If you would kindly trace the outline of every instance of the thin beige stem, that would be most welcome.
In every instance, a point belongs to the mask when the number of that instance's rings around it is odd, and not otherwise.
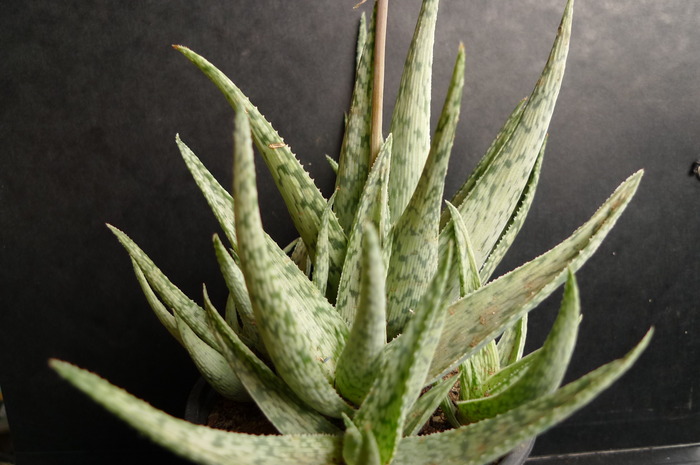
[[[372,105],[371,132],[371,162],[373,163],[377,156],[383,141],[382,128],[384,79],[386,36],[388,9],[388,0],[377,0],[376,32],[375,41],[374,69],[373,80]]]

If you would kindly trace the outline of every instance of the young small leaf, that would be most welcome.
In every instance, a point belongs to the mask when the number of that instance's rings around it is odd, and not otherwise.
[[[607,364],[550,394],[537,399],[497,417],[445,432],[421,437],[406,437],[401,441],[392,465],[481,465],[489,463],[507,453],[520,443],[543,432],[566,418],[587,404],[626,372],[649,344],[651,330],[636,347],[622,358]]]

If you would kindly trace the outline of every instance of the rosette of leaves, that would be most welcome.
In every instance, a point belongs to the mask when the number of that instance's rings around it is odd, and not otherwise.
[[[519,103],[473,173],[443,208],[443,187],[460,109],[464,77],[464,49],[460,46],[447,96],[432,141],[429,135],[432,55],[438,0],[424,0],[402,78],[388,136],[376,152],[370,145],[374,91],[377,9],[367,31],[363,20],[358,48],[354,91],[339,158],[335,193],[326,200],[285,142],[241,91],[213,65],[187,47],[176,47],[220,88],[235,111],[233,196],[219,184],[178,136],[176,145],[219,222],[229,246],[216,235],[213,246],[230,295],[222,317],[204,291],[202,306],[184,295],[126,234],[110,226],[132,259],[136,276],[156,316],[191,355],[204,378],[224,397],[255,402],[280,435],[259,436],[217,430],[173,418],[89,372],[55,359],[50,363],[67,380],[147,436],[184,457],[204,464],[484,464],[492,461],[580,409],[627,370],[648,343],[649,335],[626,355],[560,388],[575,343],[580,317],[578,290],[574,275],[607,235],[637,189],[641,171],[628,178],[586,223],[552,250],[493,281],[489,278],[518,233],[533,200],[546,143],[546,134],[563,76],[571,31],[573,0],[567,4],[549,59],[530,97]],[[256,185],[253,144],[269,168],[301,238],[283,250],[262,229]],[[527,314],[563,283],[564,289],[560,312],[543,347],[523,358]],[[439,407],[453,425],[450,430],[428,435],[417,434]]]

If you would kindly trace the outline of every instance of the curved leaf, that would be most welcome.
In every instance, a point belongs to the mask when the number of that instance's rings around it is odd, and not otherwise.
[[[341,437],[328,435],[298,435],[262,436],[228,432],[190,423],[173,417],[153,407],[94,374],[62,361],[50,360],[51,367],[72,384],[94,400],[152,440],[181,456],[204,465],[297,465],[301,463],[308,465],[327,465],[342,462]]]
[[[316,240],[326,202],[323,196],[294,154],[271,125],[235,84],[220,71],[205,59],[186,47],[174,46],[203,72],[222,92],[235,111],[246,111],[249,118],[255,142],[284,200],[293,221],[313,257],[316,250]],[[331,258],[330,279],[333,289],[339,279],[345,252],[346,239],[336,217],[332,214],[329,232],[329,238],[331,245]]]
[[[639,171],[626,180],[600,208],[589,221],[575,231],[573,235],[548,252],[452,304],[447,311],[447,321],[430,372],[430,380],[436,380],[497,336],[539,303],[565,280],[567,268],[578,269],[595,251],[622,213],[636,191],[643,173]]]
[[[211,303],[205,289],[204,293],[205,305],[212,330],[219,343],[219,348],[231,368],[241,381],[252,398],[272,424],[283,434],[316,433],[337,433],[338,429],[317,412],[305,405],[303,401],[244,344],[220,316]]]
[[[312,283],[306,279],[302,282],[290,279],[288,270],[278,266],[265,240],[258,206],[255,170],[247,115],[240,110],[236,115],[234,170],[234,199],[236,231],[239,239],[239,254],[258,329],[271,360],[280,376],[300,398],[313,408],[328,416],[339,417],[341,413],[348,413],[352,410],[338,394],[331,384],[337,358],[342,350],[348,331],[346,325]]]

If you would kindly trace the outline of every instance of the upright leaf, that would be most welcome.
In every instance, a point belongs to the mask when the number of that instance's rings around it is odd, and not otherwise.
[[[430,149],[430,114],[432,69],[434,36],[439,0],[424,0],[405,64],[391,121],[390,132],[394,138],[390,184],[390,209],[392,218],[399,218],[412,196],[422,172]]]
[[[94,400],[147,437],[177,454],[195,462],[210,465],[294,465],[301,463],[312,465],[326,465],[330,463],[342,463],[341,437],[332,435],[298,435],[262,436],[227,432],[195,424],[175,418],[153,407],[94,374],[67,363],[53,359],[50,364],[61,376]]]
[[[510,139],[521,118],[527,99],[522,99],[511,113],[501,129],[484,155],[468,178],[451,199],[450,203],[457,206],[461,205],[464,200],[479,180],[488,169],[496,157],[500,152],[505,142]],[[451,218],[448,210],[443,210],[441,220],[441,228],[445,227],[447,223]]]
[[[400,332],[409,316],[409,311],[415,307],[428,286],[437,268],[438,262],[438,243],[440,210],[444,189],[444,182],[459,116],[464,78],[464,65],[465,59],[464,46],[460,45],[451,81],[429,155],[413,195],[394,228],[393,240],[387,279],[387,287],[392,290],[388,295],[388,332],[390,337],[394,337]],[[391,152],[397,155],[401,151],[395,145]],[[392,158],[392,174],[396,166]],[[389,190],[393,196],[395,191]]]
[[[482,264],[508,224],[518,203],[543,144],[559,91],[564,73],[570,38],[573,2],[568,2],[551,52],[542,74],[524,108],[517,125],[508,139],[503,145],[458,208],[470,229],[469,233],[475,252],[477,263]],[[444,247],[449,238],[443,237],[441,241]]]
[[[242,327],[239,334],[246,343],[260,353],[268,355],[259,333],[256,328],[255,317],[243,274],[233,257],[229,253],[217,235],[214,235],[213,241],[218,263],[230,295],[234,301],[237,313],[240,318]]]
[[[362,191],[368,176],[370,164],[370,138],[372,90],[373,86],[372,78],[374,65],[375,20],[373,15],[370,26],[370,30],[363,42],[363,51],[359,55],[359,62],[356,72],[356,77],[351,105],[347,120],[344,137],[341,148],[336,183],[337,194],[334,208],[340,225],[345,232],[349,234]]]
[[[335,192],[329,200],[325,211],[322,217],[322,222],[317,241],[317,252],[314,260],[313,269],[313,276],[312,281],[322,295],[325,295],[327,290],[330,255],[330,246],[328,238],[328,232],[330,221],[330,217],[332,214],[332,207],[337,194]]]
[[[384,212],[384,203],[382,198],[387,189],[390,169],[393,137],[389,135],[385,141],[372,167],[360,200],[350,233],[346,257],[338,290],[336,305],[337,311],[349,325],[354,321],[356,309],[359,302],[361,275],[361,249],[366,224],[374,224],[383,236],[384,226],[382,219]]]
[[[497,241],[485,260],[480,272],[482,282],[488,281],[521,230],[533,201],[538,183],[547,141],[546,137],[536,161],[524,190],[508,223]]]
[[[401,337],[395,340],[396,346],[384,360],[385,365],[379,370],[370,391],[353,419],[358,428],[370,428],[376,438],[383,465],[390,462],[403,433],[405,420],[425,384],[426,375],[445,320],[444,290],[447,277],[451,270],[451,248],[447,255],[442,257],[439,269]]]
[[[364,240],[359,304],[354,321],[343,351],[337,363],[335,384],[343,396],[358,405],[363,401],[376,375],[378,358],[387,342],[386,331],[386,306],[385,273],[377,234],[371,225],[366,225]]]
[[[234,199],[236,231],[239,239],[239,254],[258,329],[268,353],[277,371],[294,392],[310,406],[329,416],[340,417],[340,413],[348,413],[352,410],[337,393],[331,384],[337,358],[340,354],[348,331],[347,327],[312,283],[306,279],[304,289],[295,289],[295,282],[289,278],[285,269],[278,266],[264,238],[257,197],[255,170],[247,115],[240,110],[236,115],[234,170]]]

